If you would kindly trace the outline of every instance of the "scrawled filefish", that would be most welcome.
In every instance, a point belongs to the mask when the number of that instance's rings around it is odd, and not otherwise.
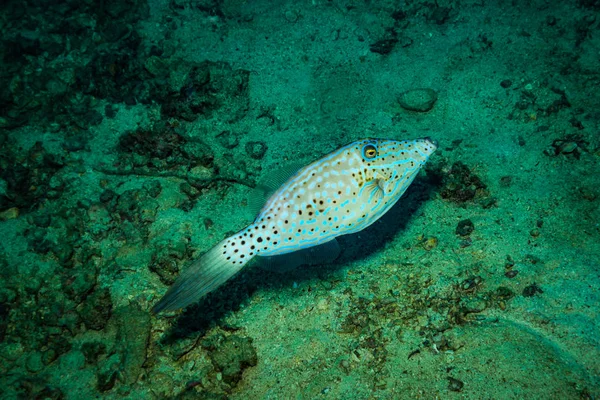
[[[319,248],[331,253],[340,254],[335,237],[361,231],[376,221],[395,204],[415,178],[432,153],[437,149],[437,142],[430,138],[400,141],[368,138],[351,143],[298,170],[270,196],[251,225],[219,243],[184,271],[165,295],[153,308],[154,313],[173,310],[187,306],[218,287],[232,277],[256,255],[275,259],[289,253],[301,255],[291,262],[300,264],[303,257],[308,261],[312,250]]]

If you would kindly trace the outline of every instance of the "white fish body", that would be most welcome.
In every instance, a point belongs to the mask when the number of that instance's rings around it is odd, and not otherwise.
[[[253,223],[244,229],[219,243],[184,271],[165,295],[153,308],[154,312],[173,310],[184,307],[196,301],[228,280],[255,256],[278,256],[335,243],[336,237],[361,231],[376,221],[398,201],[437,147],[437,142],[429,138],[399,141],[367,138],[346,145],[299,170],[271,195]]]

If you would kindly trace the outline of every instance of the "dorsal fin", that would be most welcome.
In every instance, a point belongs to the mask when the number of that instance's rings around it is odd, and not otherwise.
[[[283,167],[275,167],[262,178],[259,181],[255,188],[251,192],[248,204],[251,211],[254,215],[258,215],[267,201],[278,188],[305,165],[297,162]]]

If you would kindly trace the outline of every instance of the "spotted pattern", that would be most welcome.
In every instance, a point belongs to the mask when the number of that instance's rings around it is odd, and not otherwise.
[[[425,139],[399,141],[380,139],[366,139],[351,143],[339,149],[301,169],[278,189],[266,202],[253,224],[222,242],[222,254],[232,263],[244,264],[255,255],[270,256],[289,253],[324,243],[342,235],[358,232],[372,224],[394,205],[412,182],[420,169],[437,147],[436,141]]]

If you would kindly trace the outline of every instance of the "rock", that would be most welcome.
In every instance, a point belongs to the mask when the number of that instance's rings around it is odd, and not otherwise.
[[[119,372],[120,360],[119,354],[114,354],[101,366],[97,374],[97,389],[101,392],[105,392],[111,390],[114,386],[116,382]]]
[[[0,221],[5,221],[14,219],[18,218],[19,214],[19,208],[15,207],[13,207],[8,209],[1,212],[0,213]]]
[[[98,272],[96,268],[88,263],[80,265],[72,269],[65,270],[62,279],[62,290],[66,296],[77,304],[81,303],[92,290],[96,284]]]
[[[204,166],[209,166],[212,162],[213,156],[210,147],[205,144],[201,142],[195,142],[189,141],[183,145],[181,149],[183,154],[187,159]]]
[[[52,219],[51,220],[51,215],[46,213],[42,213],[33,217],[33,223],[37,226],[41,228],[46,228],[50,226]]]
[[[431,110],[437,100],[438,96],[434,90],[427,88],[420,88],[418,89],[413,89],[400,94],[398,101],[403,108],[410,111],[421,112],[426,112]]]
[[[474,226],[473,222],[469,219],[465,219],[460,221],[457,226],[456,229],[455,233],[458,235],[463,236],[467,236],[471,234],[474,230]]]
[[[267,150],[267,146],[264,142],[254,141],[252,142],[248,142],[245,147],[246,152],[251,158],[256,159],[262,159],[264,156]]]
[[[237,136],[230,131],[222,131],[216,138],[220,145],[227,149],[232,149],[236,147],[239,143],[239,140]]]
[[[78,307],[78,312],[87,329],[100,330],[105,328],[111,315],[112,309],[112,301],[109,290],[106,287],[95,291],[85,299],[84,303]]]
[[[159,203],[155,200],[150,198],[144,200],[140,207],[139,214],[140,222],[145,223],[150,223],[154,222],[156,218],[156,214],[159,207]]]
[[[72,371],[74,372],[82,369],[85,367],[86,361],[84,354],[78,350],[73,350],[64,355],[60,359],[61,368],[66,371]]]
[[[203,346],[208,345],[211,350],[208,355],[216,369],[222,373],[223,380],[229,384],[236,384],[241,380],[243,372],[246,368],[257,365],[257,355],[256,351],[252,345],[252,339],[234,334],[229,336],[224,337],[220,335],[216,338],[216,343],[212,342],[204,342]]]
[[[87,142],[86,141],[85,137],[82,135],[76,135],[70,137],[66,139],[65,140],[62,145],[64,149],[70,152],[74,152],[84,150],[86,147]]]
[[[532,297],[538,293],[543,293],[543,290],[535,283],[532,284],[524,288],[522,293],[523,297]]]
[[[189,180],[192,182],[209,180],[214,177],[213,170],[203,166],[199,165],[194,167],[189,170],[187,175]]]
[[[177,262],[174,256],[167,251],[161,251],[153,255],[152,261],[149,267],[150,270],[158,275],[162,283],[169,286],[173,284],[179,272],[179,267]]]
[[[152,326],[150,316],[148,312],[142,310],[138,304],[135,303],[115,310],[114,319],[117,329],[117,345],[122,361],[120,369],[123,379],[123,383],[129,385],[135,383],[142,372],[142,368],[147,356],[147,350]]]
[[[394,48],[398,42],[398,40],[395,36],[390,38],[386,38],[379,40],[374,43],[370,44],[370,51],[376,53],[383,55],[389,54]]]
[[[167,74],[168,68],[166,64],[159,56],[153,55],[146,59],[144,66],[147,71],[152,75],[156,77],[157,76],[162,76]]]
[[[0,357],[10,361],[15,361],[24,354],[24,350],[23,345],[18,342],[14,342],[10,343],[7,343],[0,347]]]
[[[106,346],[104,343],[95,341],[93,342],[87,342],[82,344],[81,348],[81,352],[83,353],[86,363],[91,364],[96,364],[101,356],[106,354]]]
[[[117,196],[115,192],[113,190],[107,189],[100,194],[100,201],[103,203],[107,203]]]
[[[463,382],[457,379],[451,377],[447,377],[449,383],[448,384],[448,389],[455,392],[459,392],[463,390],[464,384]]]
[[[148,193],[149,197],[155,198],[159,196],[162,190],[162,186],[160,182],[161,181],[154,180],[150,180],[152,181],[148,181],[144,182],[143,187]]]

